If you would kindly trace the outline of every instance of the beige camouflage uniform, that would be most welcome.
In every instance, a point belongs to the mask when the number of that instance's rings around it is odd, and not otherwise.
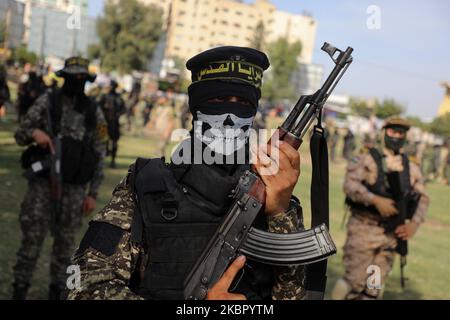
[[[343,260],[345,269],[344,279],[350,286],[353,292],[358,293],[364,292],[368,295],[374,297],[378,296],[379,290],[366,288],[366,283],[368,276],[366,269],[370,265],[376,265],[380,267],[382,284],[392,268],[395,255],[396,239],[394,234],[385,234],[384,228],[380,226],[375,216],[367,212],[359,212],[355,209],[351,209],[352,213],[347,225],[347,237],[344,247],[344,256]],[[355,157],[349,162],[343,188],[347,196],[356,202],[372,206],[374,194],[369,191],[363,183],[372,185],[376,182],[378,170],[375,161],[371,155],[366,151]],[[411,186],[421,197],[417,209],[412,218],[413,221],[420,225],[424,220],[429,203],[429,198],[426,193],[423,178],[419,168],[416,164],[410,161],[410,174]],[[387,171],[403,171],[401,154],[396,156],[384,149]],[[356,294],[352,298],[362,298]]]
[[[101,110],[97,107],[97,127],[94,139],[94,147],[100,157],[94,176],[89,185],[89,191],[85,185],[63,184],[62,207],[61,216],[55,230],[53,246],[50,265],[51,283],[62,289],[65,284],[67,276],[66,269],[70,261],[75,245],[75,235],[81,224],[81,207],[87,191],[91,194],[96,195],[103,179],[103,160],[105,153],[106,123]],[[35,178],[28,182],[28,188],[21,206],[20,216],[19,216],[22,234],[22,241],[17,254],[17,261],[14,267],[14,282],[20,286],[29,286],[45,237],[49,229],[50,215],[50,192],[49,181],[43,178]],[[47,132],[47,122],[46,109],[49,105],[48,94],[43,94],[32,106],[22,120],[15,134],[15,139],[19,145],[25,146],[33,143],[32,134],[34,129],[40,129]],[[60,132],[62,136],[82,140],[85,132],[84,121],[84,115],[74,110],[72,102],[64,96],[63,101]]]
[[[70,299],[143,299],[132,292],[128,286],[130,282],[131,274],[136,270],[144,271],[145,261],[143,250],[131,243],[130,238],[131,234],[130,229],[135,205],[132,194],[129,190],[127,175],[116,187],[111,200],[96,216],[93,221],[108,223],[121,228],[124,232],[113,254],[108,256],[90,247],[82,252],[77,253],[74,257],[74,264],[80,265],[81,275],[81,287],[70,291],[68,297]],[[272,299],[287,299],[294,300],[303,298],[305,293],[303,286],[303,267],[282,267],[275,270],[275,283],[272,290]],[[299,215],[301,211],[300,207],[292,206],[289,211],[269,218],[269,232],[286,233],[303,229],[303,225]]]

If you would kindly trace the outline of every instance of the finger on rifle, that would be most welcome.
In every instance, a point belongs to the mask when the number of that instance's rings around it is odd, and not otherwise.
[[[55,155],[56,151],[55,153],[55,149],[52,141],[49,137],[48,142],[48,144],[47,142],[49,148],[52,155]]]
[[[297,150],[287,143],[283,141],[280,141],[279,148],[280,151],[285,154],[289,161],[293,169],[298,169],[300,165],[300,158],[299,154]]]
[[[215,286],[217,289],[221,289],[225,291],[228,291],[228,289],[233,281],[236,275],[239,271],[245,264],[246,259],[245,256],[239,256],[239,257],[235,259],[231,265],[228,268],[220,279],[216,284]]]

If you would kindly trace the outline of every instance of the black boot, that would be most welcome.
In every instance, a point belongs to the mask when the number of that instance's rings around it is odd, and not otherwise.
[[[50,284],[49,288],[48,299],[49,300],[61,300],[61,295],[63,291],[59,286],[54,284]]]
[[[12,300],[26,300],[27,293],[29,288],[29,284],[26,284],[16,283],[16,281],[13,285],[13,293]]]

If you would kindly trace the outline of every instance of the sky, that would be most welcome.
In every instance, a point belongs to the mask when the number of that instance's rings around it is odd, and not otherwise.
[[[425,120],[430,120],[436,116],[439,105],[443,98],[444,90],[439,84],[443,81],[450,81],[450,1],[444,0],[317,0],[271,0],[279,10],[300,14],[308,11],[318,21],[313,62],[324,66],[325,76],[334,66],[328,55],[320,50],[323,42],[328,42],[343,50],[348,46],[354,47],[354,61],[334,92],[358,97],[383,99],[393,98],[406,106],[408,115],[418,116]],[[89,15],[102,14],[103,0],[89,1]],[[374,11],[367,12],[370,5],[375,5],[379,13],[379,28],[367,28],[367,21],[374,22]]]

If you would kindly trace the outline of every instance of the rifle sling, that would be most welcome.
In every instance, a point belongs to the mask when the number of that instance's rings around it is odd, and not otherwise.
[[[328,155],[327,145],[323,129],[320,125],[322,119],[319,119],[318,124],[314,128],[310,144],[310,148],[312,164],[311,200],[312,228],[324,224],[329,228],[329,210]],[[306,267],[306,295],[305,299],[310,300],[323,299],[327,278],[326,274],[327,266],[327,259],[311,264]]]

